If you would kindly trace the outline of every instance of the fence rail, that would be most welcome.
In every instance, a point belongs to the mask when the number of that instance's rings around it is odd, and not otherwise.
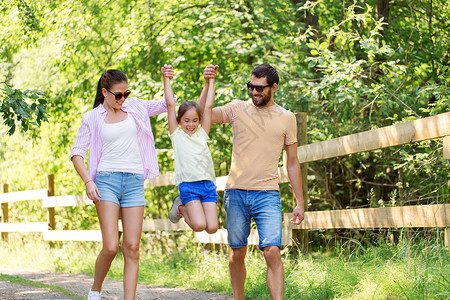
[[[40,189],[36,190],[22,191],[4,194],[0,194],[0,203],[11,203],[21,201],[35,200],[39,200],[43,199],[48,196],[47,195],[47,189]]]
[[[430,228],[441,227],[445,228],[450,222],[450,204],[437,204],[433,205],[425,205],[375,208],[353,209],[343,210],[321,211],[306,212],[304,221],[300,225],[296,225],[286,222],[286,228],[291,229],[357,229],[380,228]],[[286,214],[285,220],[292,218],[292,214]]]
[[[291,214],[284,214],[283,245],[292,245],[293,231],[313,229],[336,229],[340,228],[357,229],[380,228],[411,228],[415,227],[434,228],[442,228],[445,232],[445,245],[450,249],[450,204],[427,205],[356,209],[305,212],[305,219],[301,225],[294,225],[290,223]],[[93,204],[85,195],[54,196],[54,175],[48,175],[48,188],[35,190],[8,193],[8,185],[4,184],[0,200],[3,215],[0,230],[2,237],[6,237],[7,232],[42,232],[45,240],[52,241],[101,241],[101,232],[97,230],[55,230],[55,208]],[[363,132],[298,147],[299,162],[303,164],[315,161],[362,152],[438,138],[444,138],[443,154],[445,159],[450,159],[450,112],[434,116]],[[43,222],[33,223],[8,223],[8,204],[19,201],[37,200],[42,200],[42,207],[48,209],[48,223]],[[174,225],[168,220],[145,220],[143,228],[143,232],[174,231],[190,230],[188,226],[182,221]],[[227,233],[225,229],[220,229],[217,233],[210,235],[205,232],[195,233],[195,241],[202,243],[226,243]],[[172,185],[173,173],[166,173],[157,178],[145,181],[145,188]],[[279,183],[288,182],[287,172],[284,167],[279,167]],[[217,190],[224,190],[227,176],[217,177]],[[258,234],[254,229],[249,236],[249,244],[258,244]],[[297,124],[305,124],[307,119],[301,120]],[[305,115],[299,117],[305,118]]]

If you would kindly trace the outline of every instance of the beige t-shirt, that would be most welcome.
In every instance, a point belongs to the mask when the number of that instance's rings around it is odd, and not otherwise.
[[[175,175],[174,182],[177,186],[182,182],[191,182],[203,180],[209,180],[215,182],[215,178],[214,167],[210,151],[207,142],[209,138],[204,129],[200,126],[195,133],[190,136],[180,128],[177,128],[170,136],[174,151],[174,155]]]
[[[290,145],[297,142],[297,131],[295,115],[287,110],[276,104],[270,107],[256,107],[251,100],[247,101],[234,100],[226,105],[218,108],[221,111],[224,123],[231,123],[233,131],[233,147],[231,168],[229,174],[226,186],[227,189],[264,190],[278,190],[278,162],[284,145]]]

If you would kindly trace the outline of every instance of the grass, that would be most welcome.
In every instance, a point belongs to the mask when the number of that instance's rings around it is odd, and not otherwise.
[[[366,247],[357,241],[352,240],[326,251],[319,251],[307,257],[292,257],[287,249],[283,250],[283,260],[286,275],[285,299],[450,299],[450,253],[438,243],[418,238],[411,246],[401,241],[396,245],[380,242],[376,246]],[[139,282],[153,285],[215,291],[221,293],[232,294],[228,276],[228,258],[226,250],[205,250],[202,245],[193,244],[188,236],[180,236],[176,239],[167,235],[164,242],[155,242],[152,236],[142,244],[140,275]],[[22,267],[48,271],[82,273],[93,276],[95,259],[100,247],[99,243],[70,243],[58,244],[52,249],[38,238],[27,238],[27,242],[21,242],[11,235],[8,243],[0,241],[0,266],[5,267]],[[249,251],[247,263],[246,299],[270,299],[265,279],[266,267],[261,251]],[[123,258],[119,254],[113,263],[108,276],[118,280],[122,279]]]
[[[49,289],[55,291],[60,292],[72,298],[77,299],[85,299],[81,297],[72,292],[67,290],[60,287],[45,284],[28,280],[17,276],[12,276],[4,274],[0,274],[0,280],[23,285],[34,287]]]

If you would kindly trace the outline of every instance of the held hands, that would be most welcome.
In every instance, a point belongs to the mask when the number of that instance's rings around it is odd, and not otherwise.
[[[161,69],[162,75],[164,80],[165,79],[173,79],[174,75],[174,71],[172,66],[170,65],[165,64]]]
[[[303,206],[301,206],[297,205],[294,209],[293,214],[293,219],[291,219],[291,223],[296,224],[294,225],[299,225],[304,219],[304,210]]]
[[[210,81],[207,79],[214,79],[217,75],[217,71],[219,67],[218,65],[214,65],[210,64],[211,65],[206,66],[203,73],[206,82]]]
[[[168,109],[169,125],[169,130],[171,134],[175,129],[178,125],[176,121],[175,109],[176,103],[175,96],[172,89],[170,81],[174,76],[174,71],[172,65],[170,65],[164,64],[164,65],[161,69],[162,76],[163,78],[164,92],[166,103]],[[175,127],[171,126],[171,125],[175,119]]]
[[[98,190],[96,185],[92,179],[85,184],[86,186],[86,191],[87,197],[95,202],[101,201],[100,200],[101,196]]]

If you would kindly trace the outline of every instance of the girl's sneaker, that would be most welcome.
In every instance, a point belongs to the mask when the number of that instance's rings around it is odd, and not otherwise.
[[[101,292],[95,291],[93,291],[90,289],[88,297],[88,300],[101,300]]]
[[[181,218],[178,208],[180,204],[181,205],[182,204],[179,196],[177,196],[174,200],[171,208],[169,212],[169,220],[173,223],[178,223]]]

